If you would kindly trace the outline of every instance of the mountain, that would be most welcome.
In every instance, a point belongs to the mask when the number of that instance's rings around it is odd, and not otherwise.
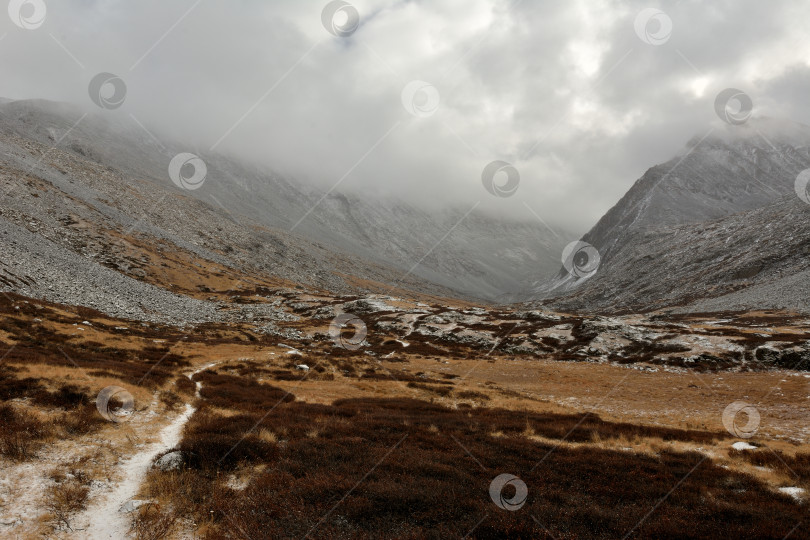
[[[45,213],[64,216],[72,212],[101,229],[149,234],[226,265],[248,265],[281,278],[334,291],[346,291],[357,287],[356,280],[371,280],[381,292],[400,286],[424,293],[489,300],[522,290],[537,276],[552,272],[563,242],[540,223],[500,219],[461,207],[435,214],[398,201],[366,199],[341,191],[325,192],[281,176],[270,169],[228,156],[201,152],[161,140],[134,119],[95,113],[86,114],[70,105],[39,100],[21,100],[0,104],[0,143],[8,186],[14,194],[15,175],[31,175],[49,185],[40,187],[59,196],[50,197]],[[191,151],[203,157],[208,171],[200,189],[183,190],[173,184],[168,173],[169,164],[178,153]],[[32,207],[33,200],[11,197],[0,205],[6,221],[17,205],[20,225],[36,220],[41,211]],[[56,259],[67,260],[76,255],[75,250]],[[58,222],[53,224],[52,234],[59,236]],[[24,240],[38,246],[40,239]],[[42,264],[43,271],[53,265]]]
[[[794,187],[797,174],[810,166],[810,126],[761,118],[744,125],[712,130],[704,136],[692,139],[682,153],[666,163],[650,168],[581,240],[598,251],[598,271],[582,280],[562,268],[553,280],[535,286],[534,293],[565,309],[650,310],[693,303],[695,309],[807,307],[806,294],[806,258],[810,248],[810,207],[796,196]]]
[[[122,252],[120,244],[150,246],[149,260],[174,249],[234,271],[270,275],[280,280],[338,293],[367,292],[387,293],[402,288],[427,295],[473,299],[521,301],[532,300],[563,310],[646,311],[668,308],[711,309],[784,307],[804,309],[809,207],[793,191],[797,174],[810,166],[810,127],[768,119],[750,120],[746,125],[717,128],[692,139],[678,156],[648,170],[584,237],[572,254],[575,265],[596,265],[596,274],[576,277],[556,263],[565,246],[540,223],[498,219],[472,209],[458,208],[434,213],[397,201],[368,199],[338,190],[325,192],[234,157],[202,152],[208,173],[201,189],[183,190],[171,181],[167,168],[176,154],[196,150],[160,140],[135,120],[81,111],[65,104],[33,100],[0,103],[0,148],[4,196],[0,208],[4,229],[0,242],[9,256],[0,266],[0,277],[6,289],[76,305],[86,300],[125,316],[144,311],[144,298],[167,314],[195,313],[191,320],[215,320],[215,307],[139,280],[140,260]],[[94,275],[93,288],[81,278]],[[542,275],[555,275],[550,281],[537,282]]]

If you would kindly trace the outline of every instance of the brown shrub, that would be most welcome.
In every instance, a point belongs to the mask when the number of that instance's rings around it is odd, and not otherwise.
[[[192,470],[161,471],[157,469],[151,469],[147,476],[145,495],[149,498],[171,501],[176,516],[188,515],[192,513],[202,504],[208,500],[211,479]]]
[[[12,460],[23,461],[32,457],[41,440],[49,436],[52,431],[49,427],[36,420],[22,415],[9,405],[0,403],[0,454]]]
[[[200,394],[209,404],[219,407],[240,410],[266,410],[283,402],[292,401],[296,398],[293,394],[272,386],[259,383],[251,379],[229,375],[219,374],[209,370],[196,374],[194,380],[199,380],[203,382],[203,387]]]
[[[84,509],[90,489],[75,479],[70,479],[49,488],[46,500],[46,507],[57,523],[72,531],[71,522],[73,514]]]
[[[160,400],[168,410],[175,410],[181,406],[183,402],[177,393],[170,391],[160,391],[159,396]]]
[[[422,390],[434,393],[440,396],[448,396],[452,392],[452,388],[444,386],[435,386],[419,382],[407,382],[407,387]]]
[[[86,405],[93,400],[86,393],[90,391],[86,388],[79,388],[73,385],[63,385],[58,390],[50,392],[41,389],[31,393],[32,401],[36,404],[53,408],[62,408],[66,410],[73,410]]]
[[[464,391],[460,391],[455,394],[457,398],[464,399],[487,401],[491,399],[488,395],[477,391],[468,390]]]
[[[61,418],[57,423],[68,435],[75,436],[81,436],[98,430],[101,426],[106,425],[108,421],[103,418],[98,412],[94,403],[88,403],[83,406],[76,409],[76,410],[64,413]]]
[[[203,410],[197,412],[185,430],[183,439],[179,447],[186,457],[186,464],[189,468],[206,471],[221,470],[231,470],[244,463],[269,462],[275,460],[278,454],[278,446],[258,437],[258,418],[253,415],[243,415],[224,417]]]
[[[177,520],[177,516],[172,510],[164,511],[157,505],[153,504],[147,504],[139,508],[132,523],[132,529],[137,540],[159,540],[166,537],[171,531],[174,524]]]
[[[199,455],[191,468],[180,473],[151,473],[150,485],[162,485],[165,493],[192,492],[184,516],[207,525],[206,538],[279,538],[311,536],[318,538],[457,538],[471,532],[470,538],[614,538],[626,536],[652,538],[711,537],[782,538],[803,519],[803,507],[771,493],[770,489],[751,477],[715,466],[698,453],[665,452],[656,457],[590,448],[557,447],[525,438],[522,434],[527,425],[543,437],[587,442],[594,438],[647,437],[707,443],[725,435],[606,422],[595,416],[528,413],[494,409],[453,410],[425,401],[405,399],[347,399],[330,406],[298,402],[283,403],[272,409],[223,418],[203,408],[190,420],[181,448]],[[487,494],[491,480],[502,471],[517,475],[528,485],[529,497],[521,511],[507,512],[495,507]],[[255,475],[243,491],[232,490],[217,471],[271,465]],[[262,448],[261,428],[279,435],[278,442]],[[243,440],[231,452],[239,457],[219,462],[227,443]],[[318,426],[318,436],[311,436],[313,424]],[[489,434],[495,432],[503,434],[495,440]],[[802,528],[792,534],[802,538]]]
[[[425,384],[453,385],[454,383],[450,380],[445,378],[444,380],[430,378],[421,373],[413,374],[403,370],[391,370],[383,369],[381,372],[373,371],[364,374],[359,378],[369,380],[392,380],[400,382],[411,382]]]
[[[794,456],[788,455],[781,451],[766,448],[762,448],[755,450],[737,450],[732,448],[728,452],[730,457],[739,458],[755,466],[768,467],[772,469],[780,471],[794,477],[802,482],[806,482],[810,481],[810,454],[806,453],[799,453]]]
[[[150,345],[140,350],[120,349],[103,345],[97,342],[79,342],[69,341],[69,335],[58,333],[42,325],[32,324],[27,320],[15,318],[23,312],[11,309],[14,316],[0,316],[0,328],[10,333],[16,341],[16,347],[5,352],[5,364],[45,364],[72,367],[80,366],[93,373],[116,377],[133,385],[142,381],[148,384],[158,386],[164,383],[178,368],[190,365],[185,358],[170,352],[169,348]],[[44,307],[49,319],[55,322],[73,323],[74,319],[68,319]],[[5,383],[8,375],[6,371],[0,374],[0,399],[10,392]],[[21,303],[32,315],[43,316],[29,303]],[[0,300],[0,313],[10,308],[8,300],[4,298]],[[95,329],[113,332],[112,328],[97,324]],[[143,334],[148,335],[150,331],[130,331],[132,335]],[[32,379],[22,381],[29,385],[34,384]],[[160,331],[152,331],[157,336]]]
[[[177,393],[188,396],[193,396],[196,392],[196,386],[194,382],[189,378],[184,376],[180,376],[174,381],[174,385]]]

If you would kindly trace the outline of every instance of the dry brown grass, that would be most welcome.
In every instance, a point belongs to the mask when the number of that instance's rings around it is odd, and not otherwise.
[[[169,537],[178,519],[176,513],[170,509],[164,509],[155,504],[147,504],[138,508],[132,524],[132,530],[137,540],[158,540]]]
[[[57,484],[49,488],[45,504],[48,511],[51,515],[53,520],[61,527],[72,530],[72,520],[74,515],[85,508],[89,492],[88,482],[75,478],[65,479]]]
[[[257,338],[239,326],[210,325],[187,341],[155,344],[176,337],[172,330],[153,326],[119,334],[109,329],[119,323],[90,312],[76,313],[49,307],[57,321],[44,320],[42,334],[24,336],[26,312],[2,326],[0,337],[36,345],[40,353],[62,343],[77,353],[77,366],[57,357],[24,364],[19,356],[10,365],[6,390],[16,392],[10,414],[24,414],[33,424],[15,420],[5,425],[19,425],[18,433],[40,433],[25,440],[33,447],[14,450],[25,460],[36,459],[37,445],[63,439],[79,445],[94,437],[111,441],[111,445],[74,462],[70,475],[55,476],[58,489],[49,494],[54,518],[66,528],[75,509],[67,505],[67,495],[80,502],[83,478],[114,478],[113,463],[133,451],[135,442],[148,443],[150,435],[99,420],[92,403],[98,390],[113,383],[130,389],[141,409],[157,395],[167,411],[193,398],[195,387],[183,374],[214,361],[224,363],[196,377],[205,387],[180,447],[189,458],[186,471],[150,472],[142,496],[160,499],[160,505],[141,508],[134,522],[139,538],[169,538],[179,523],[194,519],[198,536],[228,538],[226,511],[255,538],[273,536],[261,528],[267,521],[292,530],[317,521],[325,501],[337,502],[357,480],[355,473],[384,454],[399,433],[409,433],[407,452],[396,453],[395,465],[384,465],[366,488],[346,500],[344,520],[326,521],[323,535],[372,537],[371,523],[385,531],[405,523],[414,538],[440,531],[449,536],[465,533],[436,522],[441,501],[426,502],[436,490],[454,489],[461,501],[448,511],[461,523],[473,513],[493,509],[476,501],[490,479],[460,468],[478,468],[449,435],[456,437],[487,467],[506,466],[525,467],[552,448],[556,466],[575,476],[567,478],[548,470],[531,491],[550,505],[532,509],[558,527],[554,536],[569,537],[591,529],[623,534],[623,517],[610,518],[617,504],[610,493],[587,494],[588,480],[621,484],[621,478],[606,468],[641,471],[657,489],[630,488],[628,512],[645,512],[674,472],[686,472],[706,455],[711,456],[690,488],[703,493],[716,513],[736,505],[736,488],[750,491],[748,503],[791,516],[784,497],[771,500],[773,487],[807,484],[768,456],[728,453],[719,415],[724,406],[744,395],[753,402],[777,385],[780,391],[769,395],[767,417],[755,442],[760,444],[776,435],[793,436],[805,427],[802,412],[794,406],[806,396],[806,380],[777,373],[646,373],[610,365],[494,355],[484,358],[472,350],[443,344],[447,354],[412,339],[413,347],[397,349],[397,361],[382,361],[359,352],[335,351],[325,342],[297,345],[307,356],[292,358],[271,339]],[[148,361],[168,351],[178,357],[144,387],[133,384],[132,376],[145,370],[130,365],[117,376],[118,364],[85,368],[83,354],[98,363],[101,350],[116,349],[128,365],[142,351]],[[523,537],[544,534],[531,523],[517,523],[495,515],[476,535]],[[802,469],[808,447],[771,440],[767,442],[791,468]],[[758,523],[758,532],[781,531],[782,524],[755,509],[747,516]],[[675,522],[688,523],[682,511],[699,502],[685,495],[674,501]],[[93,321],[94,327],[78,333],[72,323],[79,316]],[[697,510],[706,531],[719,531],[713,517]],[[313,368],[308,376],[294,371],[291,364],[304,362]],[[667,524],[655,522],[650,530],[667,536]],[[382,349],[400,345],[377,335]],[[273,412],[252,432],[262,414]],[[302,332],[313,329],[307,322],[299,322]],[[383,508],[382,518],[368,509]],[[584,409],[595,413],[583,419]]]
[[[270,430],[265,428],[262,428],[258,430],[256,437],[260,440],[272,444],[278,444],[279,440],[276,434]]]
[[[88,389],[87,395],[94,398],[104,388],[115,385],[123,387],[133,395],[136,405],[149,403],[152,399],[152,392],[144,386],[123,383],[119,378],[111,376],[97,376],[91,375],[89,370],[69,364],[64,366],[45,364],[32,364],[21,367],[23,371],[19,375],[39,380],[44,387],[51,389],[56,389],[66,384],[80,384]]]

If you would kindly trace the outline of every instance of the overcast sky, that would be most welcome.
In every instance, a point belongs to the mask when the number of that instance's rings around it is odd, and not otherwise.
[[[286,175],[330,187],[345,176],[338,189],[401,197],[427,205],[469,207],[479,201],[482,209],[533,219],[527,207],[547,221],[580,232],[587,230],[649,167],[675,156],[688,139],[721,122],[713,110],[716,94],[732,86],[750,95],[756,115],[781,116],[810,124],[810,31],[810,2],[745,0],[646,2],[591,0],[354,0],[329,19],[333,36],[324,25],[323,11],[329,2],[318,0],[43,0],[47,8],[43,21],[33,4],[12,0],[10,12],[21,11],[20,28],[7,16],[0,23],[0,95],[11,98],[41,98],[74,102],[93,108],[87,85],[100,71],[116,74],[127,84],[124,105],[104,113],[135,119],[157,132],[183,140],[203,158],[214,152],[236,152],[265,162]],[[481,172],[494,159],[510,163],[520,172],[520,185],[511,197],[496,197],[482,186]],[[345,27],[350,23],[353,7],[360,20],[354,33]]]

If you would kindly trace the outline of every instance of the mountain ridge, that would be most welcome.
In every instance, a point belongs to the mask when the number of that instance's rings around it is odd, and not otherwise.
[[[581,240],[597,249],[600,259],[598,272],[589,279],[577,279],[563,268],[548,282],[535,285],[534,294],[553,305],[574,308],[625,309],[610,290],[618,287],[634,309],[649,310],[683,305],[697,300],[696,295],[701,286],[699,279],[681,281],[674,293],[667,287],[672,271],[660,245],[681,253],[684,268],[699,258],[699,252],[723,241],[732,241],[732,235],[743,235],[750,243],[765,242],[783,246],[784,252],[781,258],[775,253],[764,255],[740,250],[732,279],[724,274],[722,265],[707,269],[709,275],[736,288],[745,288],[765,278],[757,272],[747,278],[740,265],[750,268],[767,268],[775,257],[797,272],[802,272],[796,264],[804,249],[803,244],[784,240],[792,237],[789,224],[778,220],[778,207],[789,208],[797,217],[794,227],[804,230],[810,208],[795,196],[794,185],[797,174],[810,166],[810,126],[761,118],[746,125],[711,131],[699,139],[693,138],[685,151],[666,163],[651,167]],[[745,305],[754,307],[758,297],[762,307],[786,307],[790,305],[773,292],[759,296],[753,295],[742,303],[732,301],[727,307],[720,301],[711,304],[720,308]],[[653,278],[657,268],[655,258],[651,267],[633,267],[629,262],[646,260],[651,252],[662,258],[660,276]],[[691,253],[672,238],[675,233],[692,240],[693,249]],[[629,273],[637,278],[634,284],[619,275]]]

